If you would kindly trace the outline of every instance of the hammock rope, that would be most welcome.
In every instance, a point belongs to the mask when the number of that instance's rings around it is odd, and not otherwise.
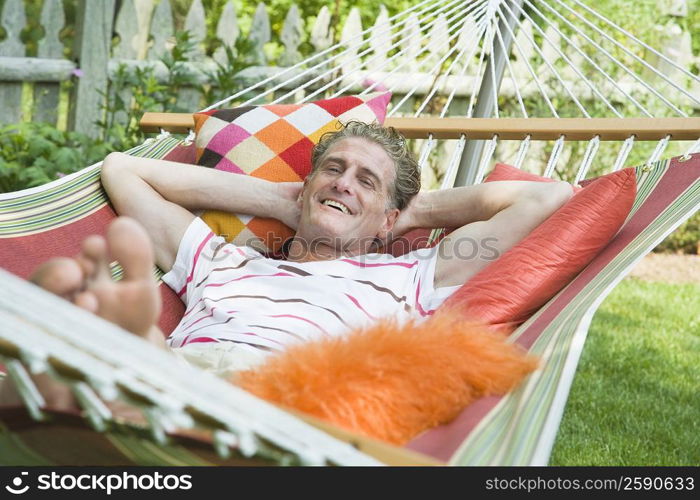
[[[608,61],[614,69],[632,77],[633,81],[651,97],[659,100],[667,110],[678,116],[687,117],[687,113],[624,63],[601,43],[608,42],[648,69],[681,94],[700,105],[700,100],[628,48],[642,47],[695,80],[699,79],[618,25],[576,0],[567,4],[560,0],[525,0],[521,3],[502,0],[480,0],[466,3],[461,0],[442,0],[436,2],[424,1],[405,11],[347,38],[317,54],[206,108],[211,110],[258,89],[256,95],[244,101],[243,105],[253,104],[282,89],[294,88],[275,97],[271,103],[281,103],[308,89],[299,102],[307,102],[330,91],[329,97],[336,97],[356,88],[361,96],[384,87],[402,97],[388,109],[388,118],[400,113],[410,101],[422,91],[423,95],[412,116],[420,117],[443,91],[449,95],[438,105],[440,118],[453,114],[452,108],[459,86],[465,75],[471,75],[472,82],[466,117],[474,116],[479,84],[489,75],[491,81],[497,82],[496,53],[517,55],[520,71],[516,71],[508,57],[504,58],[509,83],[522,117],[529,117],[525,104],[525,91],[534,82],[538,97],[555,119],[562,116],[549,95],[559,88],[583,118],[591,117],[578,88],[554,62],[560,61],[579,86],[585,89],[615,117],[622,118],[624,112],[610,97],[628,103],[643,116],[652,117],[648,104],[643,102],[596,59]],[[581,181],[589,171],[600,147],[600,136],[590,138],[575,176],[575,181]],[[493,136],[475,166],[476,174],[471,182],[480,182],[496,150],[497,138]],[[554,143],[543,171],[546,176],[552,176],[566,146],[566,137],[560,136]],[[461,135],[447,160],[442,181],[465,177],[454,172],[461,165],[452,158],[455,151],[463,152],[467,136]],[[431,132],[421,147],[419,158],[421,166],[425,166],[431,154],[440,143]],[[622,145],[615,162],[614,170],[621,169],[637,141],[630,136]],[[405,88],[405,72],[419,60],[431,61],[428,69],[409,79],[411,84]],[[497,97],[498,85],[489,87],[494,107],[488,113],[497,118],[504,116]],[[518,147],[516,166],[521,167],[530,149],[530,137],[526,136],[527,142]],[[661,138],[649,160],[658,159],[669,143]],[[533,36],[520,37],[515,34],[532,29],[541,38],[541,46]],[[584,73],[570,53],[590,66],[591,74]],[[591,21],[591,16],[609,27],[613,34],[606,33]],[[543,72],[537,69],[528,54],[535,54],[542,62]],[[601,42],[592,39],[591,33],[602,36]],[[414,58],[404,57],[408,50]],[[268,88],[267,83],[280,82]],[[570,20],[578,20],[580,27]]]
[[[527,118],[528,114],[524,102],[520,89],[520,85],[517,80],[511,63],[510,58],[505,58],[506,64],[510,77],[510,81],[512,82],[520,110],[523,118]],[[496,30],[497,38],[499,42],[499,47],[502,52],[505,53],[507,49],[500,30]]]
[[[459,138],[457,146],[454,150],[449,162],[442,182],[440,188],[443,189],[453,186],[460,165],[460,161],[465,147],[467,138],[466,134],[462,133]],[[476,100],[478,79],[473,77],[473,86],[471,92],[471,96],[466,116],[472,117]],[[457,89],[455,85],[440,115],[441,119],[445,117]],[[468,67],[468,61],[472,59],[479,44],[473,44],[474,49],[465,60],[460,71],[461,76],[465,73]],[[476,74],[481,75],[486,52],[485,50],[481,50],[479,60],[479,65]],[[445,230],[435,228],[431,233],[429,242],[434,242]],[[429,134],[428,150],[434,148],[433,133]],[[493,32],[499,30],[493,30],[491,25],[489,25],[490,35],[491,41],[493,41]],[[494,53],[492,45],[491,56]]]
[[[454,185],[454,181],[462,154],[466,143],[466,134],[462,133],[459,138],[456,146],[449,159],[440,187],[440,189],[445,189]],[[465,47],[471,45],[473,50],[465,58],[458,75],[458,79],[464,76],[468,67],[467,61],[472,60],[479,46],[470,39],[463,43]],[[427,142],[425,145],[425,151],[420,155],[423,162],[418,164],[423,168],[429,153],[433,148],[435,144],[433,133],[429,133]],[[457,85],[454,85],[439,115],[440,119],[446,116],[457,90]],[[432,97],[432,93],[426,99],[421,107],[414,113],[414,117],[418,117],[427,103]],[[436,230],[431,233],[430,242],[434,241],[437,236],[441,234],[442,230]],[[474,101],[472,98],[467,114],[469,118],[472,114]],[[483,63],[483,57],[484,51],[480,60],[480,68]],[[472,91],[472,97],[477,93],[475,87]],[[452,65],[448,69],[448,76],[451,71]],[[474,85],[477,81],[475,78]],[[472,32],[476,33],[476,29]],[[436,90],[437,86],[433,88]]]
[[[642,47],[683,73],[692,79],[696,82],[700,83],[700,77],[691,73],[686,69],[677,64],[677,63],[636,37],[631,33],[599,13],[577,0],[573,0],[573,2],[597,18],[602,20],[612,28],[621,33]],[[606,33],[574,12],[559,0],[555,0],[574,14],[578,18],[584,20],[586,24],[594,28],[597,32],[625,50],[623,46],[613,39]],[[655,68],[642,59],[635,55],[630,53],[634,57],[641,63],[661,77],[665,79],[666,83],[673,85],[678,90],[684,92],[684,90],[676,86],[674,82],[669,79]],[[699,103],[696,97],[689,94],[685,94],[689,97]]]
[[[573,184],[576,185],[582,180],[584,179],[599,149],[600,143],[600,136],[596,135],[591,141],[589,141],[580,166],[576,174]]]
[[[668,107],[681,116],[687,116],[685,113],[667,99],[652,86],[621,62],[607,50],[588,36],[585,32],[573,24],[545,2],[541,2],[550,10],[590,44],[598,51],[609,59],[619,68],[632,77],[647,90],[656,96]],[[563,33],[533,5],[532,7],[538,12],[543,19],[557,30],[561,36],[565,38],[572,46],[579,50],[581,55],[609,82],[628,100],[632,103],[643,113],[647,116],[652,117],[651,113],[629,93],[622,88],[613,77],[602,68]],[[524,1],[531,5],[529,0]],[[599,91],[595,94],[600,96]]]
[[[565,137],[566,136],[562,135],[556,141],[549,159],[543,175],[547,177],[551,178],[564,147]]]
[[[690,155],[699,151],[700,151],[700,139],[699,139],[691,145],[687,150],[684,155],[684,157],[686,157]]]
[[[455,41],[461,35],[460,28],[466,25],[469,18],[464,17],[462,21],[453,25],[448,29],[446,33],[448,37],[444,40],[445,34],[440,34],[439,47],[450,47],[451,42]],[[458,48],[458,44],[454,44],[447,53],[426,72],[422,72],[420,83],[428,81],[439,72],[441,64]],[[361,94],[367,94],[384,83],[388,78],[411,63],[409,59],[405,58],[402,62],[388,73],[382,76],[378,81],[374,82],[361,92]],[[341,95],[348,90],[358,85],[365,75],[360,74],[355,79],[341,88],[331,96],[336,97]],[[420,84],[416,84],[409,91],[403,99],[393,107],[390,113],[398,108],[420,88]],[[427,28],[436,26],[440,21],[440,15],[433,22],[429,23],[426,27],[426,33],[422,40],[429,39],[429,34]],[[429,50],[430,44],[427,44],[418,51],[416,55],[419,55]],[[402,55],[399,51],[384,63],[387,64]],[[457,19],[463,15],[459,10],[459,6],[453,11],[457,14],[451,19]],[[397,47],[401,42],[397,42],[389,48]],[[324,89],[331,87],[333,82],[328,83]],[[359,69],[355,69],[352,73],[360,73]],[[345,74],[342,78],[347,78],[350,74]],[[318,91],[313,94],[317,95]],[[431,43],[435,43],[434,39]],[[480,23],[485,23],[485,20]]]
[[[442,79],[441,83],[436,82],[413,116],[418,118],[442,84],[447,83],[447,79],[451,74],[453,69],[458,63],[462,62],[458,78],[464,76],[468,66],[467,62],[474,56],[478,47],[477,41],[486,28],[486,22],[477,23],[472,19],[473,12],[468,12],[461,25],[462,29],[459,35],[461,43],[456,44],[455,48],[461,46],[460,52],[453,60],[445,72],[441,75]],[[443,179],[442,186],[447,187],[458,165],[465,142],[466,136],[462,134],[455,149],[448,162],[446,173]],[[428,157],[436,142],[431,132],[422,149],[419,159],[419,164],[422,169],[427,162]],[[454,86],[447,99],[440,113],[439,117],[444,118],[448,111],[458,87]],[[401,106],[419,88],[416,84],[403,99],[388,112],[388,116],[392,116]],[[389,75],[385,75],[379,82],[375,83],[362,93],[366,93],[379,84],[394,72],[396,68]],[[449,53],[434,65],[433,72],[438,71],[442,62],[448,57]],[[472,49],[468,56],[464,57],[466,50],[470,45]],[[464,38],[465,28],[470,28],[469,34]],[[430,241],[435,240],[432,236]]]
[[[453,70],[463,58],[469,46],[478,40],[479,34],[476,30],[471,37],[467,39],[457,56],[452,61],[444,72],[440,73],[430,91],[423,100],[418,108],[413,114],[414,117],[421,116],[433,97],[446,83]],[[439,72],[441,64],[448,58],[452,51],[450,51],[441,58],[435,65],[430,74],[431,76]],[[451,102],[449,98],[439,116],[443,118]],[[418,90],[419,85],[415,85],[410,91],[410,95],[404,98],[405,100]],[[458,77],[462,76],[467,69],[467,65],[463,64]],[[390,115],[400,108],[400,103],[391,108]],[[471,55],[475,53],[477,46],[473,45]],[[450,96],[454,95],[454,89]],[[465,22],[462,26],[466,25],[466,18]],[[456,44],[454,48],[459,47]]]
[[[530,39],[532,46],[541,58],[551,73],[559,83],[581,112],[585,118],[590,118],[590,116],[573,91],[567,82],[565,82],[561,75],[552,64],[539,46],[534,42],[534,38]],[[524,10],[521,10],[522,14],[529,20],[538,32],[542,35],[544,40],[548,42],[564,59],[568,63],[571,68],[580,73],[557,45],[553,43],[549,37],[527,14]],[[510,17],[514,19],[517,24],[521,22],[519,18],[507,4],[503,2],[502,6],[507,10]],[[506,20],[499,7],[499,13],[503,16],[504,22]]]
[[[480,163],[478,169],[475,179],[474,184],[478,184],[482,181],[488,166],[495,152],[496,148],[498,144],[498,134],[495,134],[489,142],[483,155]]]
[[[610,102],[605,96],[589,78],[584,75],[574,62],[570,60],[558,45],[552,42],[550,38],[534,21],[523,8],[518,6],[521,14],[527,18],[543,37],[560,55],[566,62],[570,68],[574,70],[576,74],[594,93],[598,98],[602,100],[611,111],[618,117],[622,117],[622,115]],[[631,96],[622,90],[614,79],[604,71],[574,42],[564,33],[549,19],[543,16],[541,12],[528,0],[523,1],[528,5],[546,21],[554,29],[558,36],[562,37],[569,44],[601,73],[617,89],[621,92],[636,105],[644,113],[651,116],[646,109]],[[584,107],[584,116],[590,116],[586,113]],[[512,17],[515,14],[511,12]],[[530,39],[534,43],[534,39]],[[580,106],[582,104],[576,103]]]
[[[348,46],[344,51],[318,65],[324,66],[340,58],[344,65],[355,61],[372,52],[372,47],[367,48],[347,59],[342,58],[365,44],[365,40],[360,37],[356,44]],[[453,0],[436,10],[433,14],[438,14],[437,18],[425,25],[425,33],[419,37],[422,42],[429,36],[426,30],[436,24],[442,15],[455,15],[450,19],[457,19],[460,14],[460,0]],[[350,74],[358,72],[361,67],[366,66],[378,59],[380,54],[376,54],[369,59],[364,61],[360,67],[354,67],[351,72],[344,73],[328,82],[323,86],[304,98],[301,102],[304,102],[339,83]],[[278,98],[272,101],[276,103],[293,96],[299,89],[304,89],[313,84],[338,71],[335,66],[331,66],[329,69]],[[412,27],[407,19],[398,25],[402,28],[395,34],[400,35],[410,31]],[[302,76],[306,76],[311,72],[307,71],[277,86],[277,89],[289,84],[297,78]],[[250,104],[270,93],[272,89],[246,101],[244,105]],[[401,44],[401,38],[390,46],[389,50],[396,48]],[[428,45],[424,45],[416,55],[424,53],[428,50]],[[348,85],[334,95],[340,95],[353,85]],[[391,31],[391,26],[383,27],[382,33]],[[389,64],[395,57],[390,60],[385,60],[383,66]],[[371,29],[366,31],[371,33]],[[400,50],[397,54],[401,54]]]
[[[472,31],[474,35],[463,41],[462,48],[459,54],[450,64],[450,65],[442,76],[443,78],[442,82],[446,83],[448,77],[451,73],[456,63],[460,62],[463,57],[466,61],[473,57],[478,47],[475,42],[480,38],[480,33],[486,28],[486,24],[482,23],[479,30]],[[451,156],[449,161],[445,178],[449,178],[453,169],[456,169],[464,145],[465,137],[463,133],[457,147]],[[424,169],[427,159],[435,144],[434,135],[430,133],[421,153],[419,161],[419,166]],[[436,82],[433,86],[431,91],[426,97],[412,116],[416,117],[420,116],[423,111],[442,84]],[[401,106],[416,90],[419,86],[414,86],[406,96],[395,106],[389,111],[388,116],[392,116]],[[442,118],[446,115],[456,91],[456,85],[452,90],[439,116]],[[462,64],[458,77],[463,76],[469,66],[466,62]],[[466,23],[472,19],[465,18],[462,27],[472,27],[471,23]],[[472,46],[472,51],[465,59],[464,54],[469,46]],[[445,56],[433,67],[438,70]],[[460,35],[460,39],[465,31],[463,29]]]
[[[662,140],[658,142],[654,151],[646,162],[649,164],[653,163],[659,160],[661,156],[668,146],[671,136],[667,134]]]
[[[559,115],[555,108],[544,87],[538,76],[536,71],[528,61],[528,58],[523,48],[508,23],[504,23],[519,54],[520,60],[524,62],[529,72],[539,91],[540,95],[543,99],[554,118],[559,118]],[[517,78],[513,83],[517,86]],[[505,20],[505,16],[501,18]]]
[[[258,89],[293,71],[302,67],[317,59],[323,59],[320,63],[294,76],[281,84],[270,89],[264,90],[260,93],[252,100],[246,101],[248,104],[259,98],[261,98],[280,88],[285,84],[289,84],[301,77],[307,75],[316,68],[334,61],[348,50],[332,56],[328,55],[348,43],[353,43],[357,42],[358,47],[364,43],[364,35],[369,34],[373,28],[368,28],[344,42],[337,43],[291,66],[284,69],[280,72],[264,79],[202,109],[200,112],[204,112],[213,110],[227,104],[236,99],[248,93]],[[425,6],[434,0],[424,0],[412,7],[390,18],[389,21],[397,20],[407,14],[415,13],[424,14],[430,11],[430,7]],[[397,22],[396,27],[408,22],[408,18],[405,20]],[[461,0],[450,0],[450,5],[458,2]],[[438,0],[443,2],[446,0]]]
[[[619,152],[614,164],[612,171],[617,171],[623,168],[632,149],[634,145],[635,140],[636,136],[632,135],[625,140],[622,145]]]
[[[527,135],[525,139],[521,141],[514,165],[517,168],[521,168],[530,146],[531,140],[531,135]]]

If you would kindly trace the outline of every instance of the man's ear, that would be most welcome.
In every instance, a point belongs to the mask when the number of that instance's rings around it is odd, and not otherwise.
[[[400,210],[398,208],[394,208],[386,211],[386,217],[384,222],[376,236],[384,242],[386,242],[387,237],[393,228],[400,214]]]
[[[311,176],[308,176],[304,179],[302,188],[299,193],[297,200],[297,204],[301,206],[303,204],[303,200],[309,181],[309,177]]]

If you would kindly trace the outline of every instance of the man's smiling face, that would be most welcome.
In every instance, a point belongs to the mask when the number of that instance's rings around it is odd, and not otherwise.
[[[383,239],[391,229],[399,213],[398,209],[390,207],[390,191],[395,179],[395,164],[381,146],[367,139],[354,137],[341,140],[332,146],[319,161],[317,170],[305,180],[302,202],[302,212],[297,236],[309,242],[325,240],[337,250],[343,250],[348,253],[361,253],[367,250],[366,244],[376,238]]]

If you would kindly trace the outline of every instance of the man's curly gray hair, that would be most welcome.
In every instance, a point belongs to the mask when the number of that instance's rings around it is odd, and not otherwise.
[[[404,209],[415,195],[420,191],[421,181],[420,167],[406,146],[405,138],[393,127],[384,127],[376,123],[369,124],[357,121],[351,121],[338,131],[325,133],[312,151],[312,169],[310,175],[314,175],[319,167],[320,161],[331,147],[336,143],[346,138],[355,137],[367,139],[381,146],[394,163],[395,167],[395,181],[389,191],[392,208]]]

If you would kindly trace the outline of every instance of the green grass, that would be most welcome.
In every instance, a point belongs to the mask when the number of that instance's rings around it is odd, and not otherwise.
[[[700,465],[700,284],[672,284],[643,282],[633,278],[624,280],[606,299],[594,317],[580,361],[549,465],[596,465],[601,466],[668,465]]]

